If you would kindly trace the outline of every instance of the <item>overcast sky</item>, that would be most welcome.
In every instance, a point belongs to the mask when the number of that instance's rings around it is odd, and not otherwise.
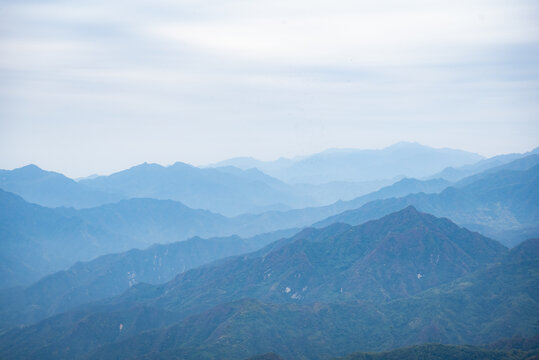
[[[98,173],[107,174],[145,161],[169,164],[178,161],[201,165],[236,156],[251,156],[265,160],[317,152],[329,148],[381,148],[401,140],[416,141],[429,146],[460,148],[488,156],[502,153],[527,151],[539,145],[539,2],[535,0],[396,1],[166,0],[93,1],[0,0],[0,168],[12,168],[31,163],[75,177]]]

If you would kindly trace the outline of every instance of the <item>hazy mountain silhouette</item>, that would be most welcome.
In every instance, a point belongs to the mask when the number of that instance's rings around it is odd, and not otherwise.
[[[0,188],[23,197],[26,201],[48,207],[61,207],[88,208],[117,202],[123,199],[138,198],[170,199],[182,202],[193,208],[206,209],[231,216],[243,213],[260,213],[268,211],[285,211],[290,209],[329,204],[341,199],[348,200],[394,183],[397,179],[382,180],[363,182],[333,182],[320,185],[302,184],[288,185],[255,169],[241,170],[232,166],[213,169],[203,169],[180,163],[168,167],[145,163],[109,176],[92,175],[75,181],[59,173],[42,170],[34,164],[12,170],[0,170]]]
[[[504,164],[490,168],[486,170],[462,179],[456,183],[456,187],[462,187],[469,184],[485,178],[489,177],[493,174],[503,171],[526,171],[534,167],[539,164],[539,154],[530,154],[532,155],[525,156]]]
[[[29,202],[38,204],[49,207],[70,206],[77,208],[92,207],[107,203],[119,201],[122,197],[116,194],[94,190],[59,173],[47,171],[41,169],[35,165],[30,165],[12,170],[0,170],[0,188],[19,195]]]
[[[346,202],[343,202],[347,208],[356,208],[374,200],[401,197],[409,194],[418,193],[439,193],[451,185],[451,183],[443,179],[420,180],[411,178],[405,178],[389,186],[387,186],[377,191],[367,194]]]
[[[524,241],[520,244],[512,249],[511,250],[509,255],[504,258],[504,262],[510,263],[513,262],[519,263],[517,262],[531,261],[539,259],[539,239],[529,239]]]
[[[133,199],[94,208],[78,210],[62,208],[52,209],[25,202],[20,196],[0,190],[0,232],[1,236],[0,273],[0,288],[21,285],[27,285],[43,276],[68,267],[77,261],[88,260],[104,254],[128,250],[135,247],[144,248],[154,243],[167,243],[185,239],[197,235],[204,236],[227,235],[234,234],[234,224],[226,217],[203,210],[190,209],[179,202],[148,199]]]
[[[380,190],[381,188],[390,186],[400,180],[402,180],[402,177],[397,177],[392,179],[369,181],[356,182],[336,181],[316,185],[305,183],[300,183],[291,185],[296,193],[308,196],[318,203],[321,204],[331,204],[337,201],[348,201],[367,194]]]
[[[440,172],[430,176],[429,178],[442,178],[454,182],[461,180],[466,177],[468,177],[485,171],[491,169],[494,171],[500,170],[503,165],[531,155],[539,155],[539,148],[535,148],[534,150],[522,154],[518,153],[498,155],[490,158],[481,160],[474,164],[461,166],[456,168],[452,167],[449,167]]]
[[[475,175],[471,180],[465,179],[437,194],[412,194],[404,197],[372,201],[357,209],[347,211],[319,222],[315,226],[324,226],[336,222],[342,222],[354,225],[360,224],[371,219],[399,210],[407,206],[412,205],[423,211],[439,216],[447,217],[461,225],[495,238],[508,246],[513,246],[527,237],[539,236],[539,164],[533,167],[524,171],[517,171],[505,170]],[[526,159],[516,160],[520,162]]]
[[[355,171],[356,175],[349,181],[322,181],[318,174],[310,175],[318,185],[307,183],[289,185],[255,169],[241,170],[232,166],[215,168],[197,168],[180,162],[166,168],[156,164],[144,164],[107,176],[92,176],[76,182],[58,173],[41,170],[35,164],[12,170],[0,170],[0,188],[21,195],[26,201],[49,207],[65,207],[86,208],[116,202],[122,199],[143,197],[148,198],[177,200],[192,208],[206,209],[230,216],[246,213],[261,213],[271,211],[284,211],[333,203],[339,199],[348,201],[390,185],[403,176],[408,176],[414,171],[405,171],[368,181],[360,181],[363,172],[354,168],[363,166],[372,174],[373,167],[386,165],[393,168],[417,166],[424,163],[443,162],[439,157],[446,151],[427,148],[417,144],[401,143],[385,149],[373,151],[339,150],[329,151],[294,161],[279,161],[278,164],[294,164],[303,160],[311,170],[336,174],[340,171]],[[506,163],[511,159],[521,158],[526,154],[510,154],[480,161],[474,168],[474,175],[479,169],[502,170],[497,164]],[[343,158],[335,163],[335,169],[324,169],[325,156],[333,163],[332,157]],[[427,162],[420,159],[431,151],[435,153]],[[338,209],[344,212],[352,207]],[[352,156],[347,165],[346,158]],[[394,159],[385,161],[385,157]],[[401,157],[411,155],[406,159]],[[395,196],[406,195],[401,193]],[[324,217],[312,220],[317,221]]]
[[[338,202],[330,206],[281,212],[275,211],[229,218],[203,210],[195,210],[173,201],[146,199],[132,199],[88,209],[49,209],[30,204],[5,192],[0,193],[5,198],[0,204],[0,219],[3,235],[0,273],[5,274],[2,287],[28,284],[44,275],[66,268],[77,260],[87,260],[107,253],[125,251],[134,247],[143,248],[153,243],[167,243],[186,239],[196,235],[204,237],[233,235],[248,236],[288,228],[303,227],[328,217],[316,226],[324,226],[336,222],[344,222],[356,225],[412,205],[423,211],[450,218],[459,224],[496,238],[511,247],[527,237],[535,237],[539,235],[538,216],[537,167],[524,171],[501,171],[475,175],[472,180],[466,179],[436,195],[420,193],[397,198],[388,198],[419,191],[439,191],[448,185],[444,180],[421,181],[412,179],[405,179],[379,191],[347,202]],[[538,156],[531,156],[506,165],[511,168],[522,168],[523,164],[529,167]]]
[[[415,177],[424,177],[440,171],[449,166],[458,166],[475,163],[483,158],[479,155],[459,150],[447,149],[436,149],[415,143],[401,142],[380,150],[338,149],[331,149],[317,154],[291,159],[281,159],[271,162],[264,162],[248,158],[238,158],[219,162],[214,166],[234,166],[242,168],[257,168],[270,175],[289,183],[303,183],[320,184],[335,181],[364,181],[394,178],[398,176]]]
[[[0,190],[0,218],[1,230],[4,234],[1,244],[4,250],[0,262],[0,275],[4,274],[0,283],[0,288],[19,285],[27,285],[45,275],[64,268],[79,260],[87,260],[103,254],[127,250],[134,247],[143,248],[154,243],[169,243],[198,235],[204,237],[233,235],[250,236],[286,228],[302,227],[350,208],[356,207],[372,199],[381,198],[417,191],[441,190],[446,184],[440,180],[421,181],[404,178],[402,181],[373,193],[349,202],[339,202],[330,206],[282,212],[273,211],[256,215],[250,214],[229,218],[208,211],[192,209],[178,202],[168,200],[140,199],[123,200],[117,203],[79,210],[62,208],[51,209],[28,203],[18,196]],[[63,243],[69,244],[66,248]]]
[[[292,187],[255,169],[243,170],[231,167],[227,167],[212,169],[202,169],[183,163],[178,162],[170,166],[166,167],[156,164],[149,164],[145,163],[107,176],[101,176],[91,179],[81,180],[80,183],[95,190],[119,194],[126,198],[149,198],[179,201],[192,208],[206,209],[226,215],[236,215],[241,213],[258,212],[273,208],[278,209],[310,206],[318,204],[306,195],[298,195]]]
[[[103,254],[127,245],[125,238],[105,231],[86,222],[80,218],[65,216],[60,209],[52,209],[25,202],[22,198],[16,195],[0,190],[0,232],[1,236],[0,269],[0,287],[6,287],[24,284],[37,280],[44,275],[71,265],[77,259],[89,259],[97,254]]]

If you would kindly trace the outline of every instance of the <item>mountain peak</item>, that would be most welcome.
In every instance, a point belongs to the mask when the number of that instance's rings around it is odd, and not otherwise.
[[[195,167],[191,165],[190,164],[178,161],[173,164],[169,166],[170,168],[177,169],[185,169],[187,168],[190,169]]]
[[[402,210],[398,212],[395,213],[397,214],[403,214],[418,215],[423,214],[419,212],[413,205],[410,205],[408,206]]]
[[[130,172],[137,171],[141,172],[140,171],[144,172],[150,170],[162,169],[164,167],[161,165],[156,163],[152,163],[144,162],[143,163],[136,165],[133,166],[129,168],[112,174],[108,176],[101,176],[97,178],[100,179],[105,179],[108,177],[115,177],[119,175],[127,174]]]
[[[427,213],[420,212],[412,205],[410,205],[400,210],[387,215],[379,219],[371,221],[393,224],[397,223],[402,224],[406,224],[415,223],[419,221],[423,221],[428,219],[433,220],[437,218]]]
[[[35,174],[47,172],[38,166],[34,164],[29,164],[27,165],[13,170],[19,172],[30,173]]]
[[[162,168],[163,166],[159,164],[155,163],[151,163],[145,162],[144,163],[134,166],[133,168],[141,167],[142,168]]]
[[[457,278],[500,259],[508,250],[493,240],[459,227],[446,219],[440,219],[428,214],[418,212],[415,207],[409,206],[383,218],[352,227],[342,224],[335,224],[322,229],[308,228],[290,238],[281,240],[278,246],[270,246],[256,256],[238,257],[227,262],[185,272],[179,275],[162,289],[166,294],[159,300],[172,310],[181,309],[187,313],[201,311],[209,305],[218,305],[214,300],[215,289],[213,284],[219,284],[219,290],[226,302],[246,298],[252,298],[262,301],[301,303],[364,300],[385,301],[409,296]],[[194,295],[192,284],[196,283],[198,293]],[[199,299],[209,299],[202,305]]]
[[[28,164],[28,165],[8,171],[4,170],[6,172],[13,174],[17,179],[14,183],[20,183],[28,181],[39,181],[43,179],[48,179],[52,178],[57,179],[66,180],[70,182],[74,180],[67,177],[60,173],[52,171],[45,170],[34,164]]]
[[[29,164],[20,168],[23,169],[36,169],[43,170],[40,167],[34,164]]]
[[[529,239],[524,241],[520,244],[512,249],[506,259],[505,258],[506,262],[512,262],[531,261],[539,259],[539,238]]]
[[[393,149],[412,148],[427,148],[427,146],[423,145],[418,142],[405,141],[401,141],[387,147],[385,148],[388,149]]]

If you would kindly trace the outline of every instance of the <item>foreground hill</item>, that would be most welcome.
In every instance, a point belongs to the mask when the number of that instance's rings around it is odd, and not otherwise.
[[[496,350],[466,345],[423,344],[379,353],[355,353],[335,360],[415,360],[419,359],[442,360],[460,360],[464,359],[489,360],[531,360],[535,358],[539,355],[539,351],[537,348],[529,350]]]
[[[536,255],[528,250],[537,248],[532,239],[509,252],[495,242],[456,226],[452,222],[408,209],[356,227],[338,224],[324,229],[309,229],[256,253],[188,271],[163,286],[137,285],[118,298],[50,318],[31,326],[12,330],[0,336],[0,356],[7,359],[23,357],[69,359],[86,358],[109,359],[236,359],[271,352],[293,359],[322,359],[358,351],[378,351],[426,342],[482,344],[517,335],[532,336],[539,331],[539,264]],[[372,270],[362,269],[364,263]]]
[[[139,306],[110,312],[105,309],[60,315],[27,328],[13,330],[0,337],[0,353],[3,358],[37,357],[109,359],[238,359],[272,351],[290,359],[321,359],[345,355],[354,351],[378,351],[426,342],[483,344],[514,335],[533,336],[538,332],[539,307],[538,280],[539,265],[537,261],[502,264],[480,271],[438,288],[434,288],[409,298],[383,303],[360,302],[304,305],[290,304],[265,304],[250,298],[220,305],[170,325],[179,318],[176,313]],[[153,314],[150,323],[148,313]]]
[[[356,353],[344,357],[332,359],[335,360],[417,360],[421,359],[438,360],[460,360],[464,359],[471,360],[531,360],[539,356],[539,345],[536,339],[522,339],[525,341],[531,340],[532,345],[523,348],[519,346],[521,344],[514,344],[516,348],[502,349],[496,349],[466,345],[425,344],[402,348],[384,352]],[[262,355],[255,356],[245,360],[284,360],[280,356],[274,353],[270,353]]]
[[[250,297],[272,302],[290,302],[299,303],[345,301],[360,299],[382,301],[404,297],[451,280],[498,260],[507,250],[497,242],[460,228],[448,220],[417,212],[412,206],[401,211],[356,227],[337,224],[318,230],[309,228],[296,235],[284,245],[261,257],[232,259],[228,262],[211,267],[195,269],[181,274],[167,285],[155,290],[161,293],[155,303],[169,310],[185,312],[197,312],[220,302]]]
[[[311,306],[261,304],[253,300],[242,300],[233,304],[219,305],[210,311],[191,317],[172,327],[136,336],[113,346],[107,346],[97,352],[94,358],[130,358],[123,354],[138,355],[160,353],[164,359],[180,354],[188,358],[238,358],[249,354],[273,351],[287,358],[321,359],[357,350],[380,350],[427,342],[484,344],[515,335],[532,336],[538,333],[539,307],[538,279],[539,273],[539,264],[536,260],[531,262],[505,263],[469,275],[452,283],[428,290],[415,296],[383,304],[359,302],[343,304],[315,304]]]
[[[247,239],[237,237],[202,239],[197,237],[185,241],[162,245],[154,245],[144,250],[133,249],[124,253],[105,255],[88,262],[79,262],[67,269],[45,277],[25,289],[10,289],[0,292],[0,326],[4,327],[31,323],[86,303],[121,294],[130,287],[140,282],[155,284],[167,282],[179,273],[215,260],[256,250],[273,241],[290,234],[295,230],[289,230],[261,235]]]
[[[256,355],[245,360],[285,360],[278,355],[274,353],[266,353],[268,354]]]

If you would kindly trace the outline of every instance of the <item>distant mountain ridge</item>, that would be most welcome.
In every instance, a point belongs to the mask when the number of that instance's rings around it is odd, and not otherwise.
[[[84,244],[86,251],[68,252],[73,261],[84,260],[110,252],[124,251],[134,247],[143,248],[153,243],[167,243],[185,239],[198,235],[204,237],[233,235],[250,236],[280,229],[302,227],[345,210],[359,206],[375,198],[403,195],[416,191],[434,191],[444,189],[447,183],[437,180],[421,181],[410,179],[403,179],[392,186],[386,187],[376,192],[348,202],[339,202],[330,206],[282,212],[273,211],[257,215],[251,214],[233,218],[229,218],[203,210],[191,209],[178,202],[152,199],[132,199],[90,208],[76,210],[64,208],[50,209],[28,203],[16,195],[0,190],[0,224],[5,217],[4,227],[5,234],[3,244],[13,241],[19,242],[11,259],[5,256],[0,264],[0,274],[6,274],[0,284],[0,288],[19,285],[26,285],[44,275],[71,265],[67,260],[60,259],[69,248],[60,247],[58,252],[53,251],[49,260],[41,265],[39,253],[46,254],[49,249],[37,250],[50,242],[41,240],[55,236],[59,242],[63,236],[73,239],[91,239]],[[30,215],[38,222],[63,224],[64,234],[59,238],[53,233],[58,231],[49,225],[37,228],[35,223],[19,227]],[[96,247],[102,240],[104,245],[102,251],[96,251]],[[10,248],[6,248],[4,254],[12,254]],[[35,241],[36,236],[41,239],[39,246]],[[42,217],[55,219],[54,221],[41,219]],[[29,238],[26,242],[20,242],[21,238]],[[15,218],[10,217],[15,213],[20,215]],[[112,244],[109,239],[116,239]],[[88,226],[92,230],[84,230]],[[55,264],[50,266],[51,261]]]
[[[12,170],[0,170],[0,188],[21,195],[26,201],[49,207],[63,207],[88,208],[132,198],[150,198],[179,201],[192,208],[204,209],[230,216],[249,213],[258,214],[270,211],[285,211],[331,204],[338,200],[348,201],[390,185],[403,178],[419,178],[431,174],[416,171],[415,167],[426,164],[438,167],[451,161],[453,154],[459,158],[468,153],[445,149],[434,149],[411,143],[399,143],[382,150],[337,149],[293,160],[281,160],[273,164],[292,177],[295,169],[305,168],[309,174],[301,183],[289,184],[251,167],[243,170],[232,166],[225,166],[214,168],[199,168],[179,162],[167,167],[146,163],[106,176],[92,176],[75,181],[57,173],[43,170],[34,165]],[[527,154],[511,154],[483,160],[468,167],[475,169],[469,174],[474,174],[525,156]],[[368,179],[363,176],[367,173],[378,175]],[[333,179],[324,179],[325,174],[330,174]],[[390,171],[380,173],[380,167]],[[430,176],[430,180],[442,181]],[[352,173],[338,175],[343,171]]]
[[[537,164],[523,171],[502,170],[497,172],[486,172],[472,177],[470,181],[465,179],[451,187],[447,188],[438,194],[429,194],[417,193],[398,198],[381,199],[370,202],[356,209],[346,211],[340,214],[330,217],[314,225],[323,227],[335,222],[341,222],[357,225],[369,220],[401,209],[407,206],[412,205],[423,211],[439,216],[447,217],[461,225],[498,239],[508,246],[513,246],[525,238],[539,236],[539,156],[534,155],[517,161],[528,165]]]
[[[93,208],[79,210],[62,208],[50,209],[26,203],[19,197],[0,190],[0,229],[3,233],[3,255],[0,259],[0,274],[5,274],[0,286],[27,285],[41,276],[67,267],[72,264],[67,261],[86,260],[107,253],[125,251],[134,247],[143,248],[153,243],[167,243],[186,239],[196,235],[204,237],[238,235],[246,237],[282,229],[303,227],[318,222],[316,226],[324,226],[336,222],[345,222],[355,225],[402,209],[411,204],[423,211],[450,218],[457,223],[502,241],[508,246],[513,246],[524,239],[539,236],[537,168],[529,166],[539,162],[539,156],[534,155],[506,164],[499,172],[489,171],[463,180],[449,188],[445,180],[428,180],[404,179],[379,191],[345,202],[338,202],[329,206],[288,211],[284,212],[272,211],[259,214],[249,214],[231,218],[203,210],[195,210],[175,201],[148,199],[132,199]],[[529,169],[524,171],[502,170],[509,169]]]
[[[480,155],[459,150],[449,149],[437,149],[421,145],[417,143],[401,142],[380,150],[338,149],[331,149],[320,153],[293,159],[281,159],[271,162],[265,162],[247,158],[240,158],[227,160],[217,163],[211,166],[235,166],[241,168],[257,168],[270,175],[289,183],[303,183],[318,184],[336,181],[365,181],[395,178],[399,176],[419,178],[429,176],[450,166],[458,166],[475,163],[484,158]]]
[[[117,194],[95,190],[71,179],[59,173],[53,172],[45,171],[34,165],[28,165],[26,166],[12,170],[0,170],[0,188],[6,191],[18,194],[27,201],[49,207],[71,206],[78,208],[98,206],[105,203],[116,202],[123,198]]]
[[[186,239],[196,235],[205,236],[230,235],[234,233],[234,224],[226,217],[203,210],[193,210],[178,202],[148,199],[133,199],[94,208],[80,210],[61,208],[52,209],[25,202],[20,196],[0,190],[0,250],[0,288],[23,285],[27,285],[45,275],[68,267],[77,261],[86,261],[103,254],[125,251],[134,248],[145,248],[154,243],[167,243]]]
[[[0,190],[0,287],[15,286],[35,280],[46,274],[70,265],[74,259],[87,259],[98,251],[109,251],[114,248],[125,246],[125,239],[118,235],[109,233],[84,221],[80,218],[65,216],[60,210],[47,208],[25,202],[22,198],[16,195]]]
[[[48,207],[73,207],[78,209],[95,207],[133,198],[149,198],[180,201],[190,207],[208,210],[230,216],[234,216],[244,213],[260,213],[270,211],[285,211],[291,209],[332,203],[340,199],[348,200],[391,184],[398,179],[391,179],[362,182],[334,182],[317,185],[302,184],[298,185],[286,184],[255,169],[242,170],[231,166],[214,169],[205,169],[178,162],[168,167],[144,163],[108,176],[95,175],[79,179],[75,181],[59,173],[44,170],[35,165],[29,165],[12,170],[0,170],[0,188],[19,195],[29,202]]]
[[[475,164],[465,165],[457,168],[449,167],[440,172],[428,177],[429,179],[442,178],[450,181],[455,182],[490,169],[502,167],[504,165],[519,159],[527,157],[531,155],[539,155],[539,146],[531,151],[520,154],[521,153],[504,154],[481,160]]]

